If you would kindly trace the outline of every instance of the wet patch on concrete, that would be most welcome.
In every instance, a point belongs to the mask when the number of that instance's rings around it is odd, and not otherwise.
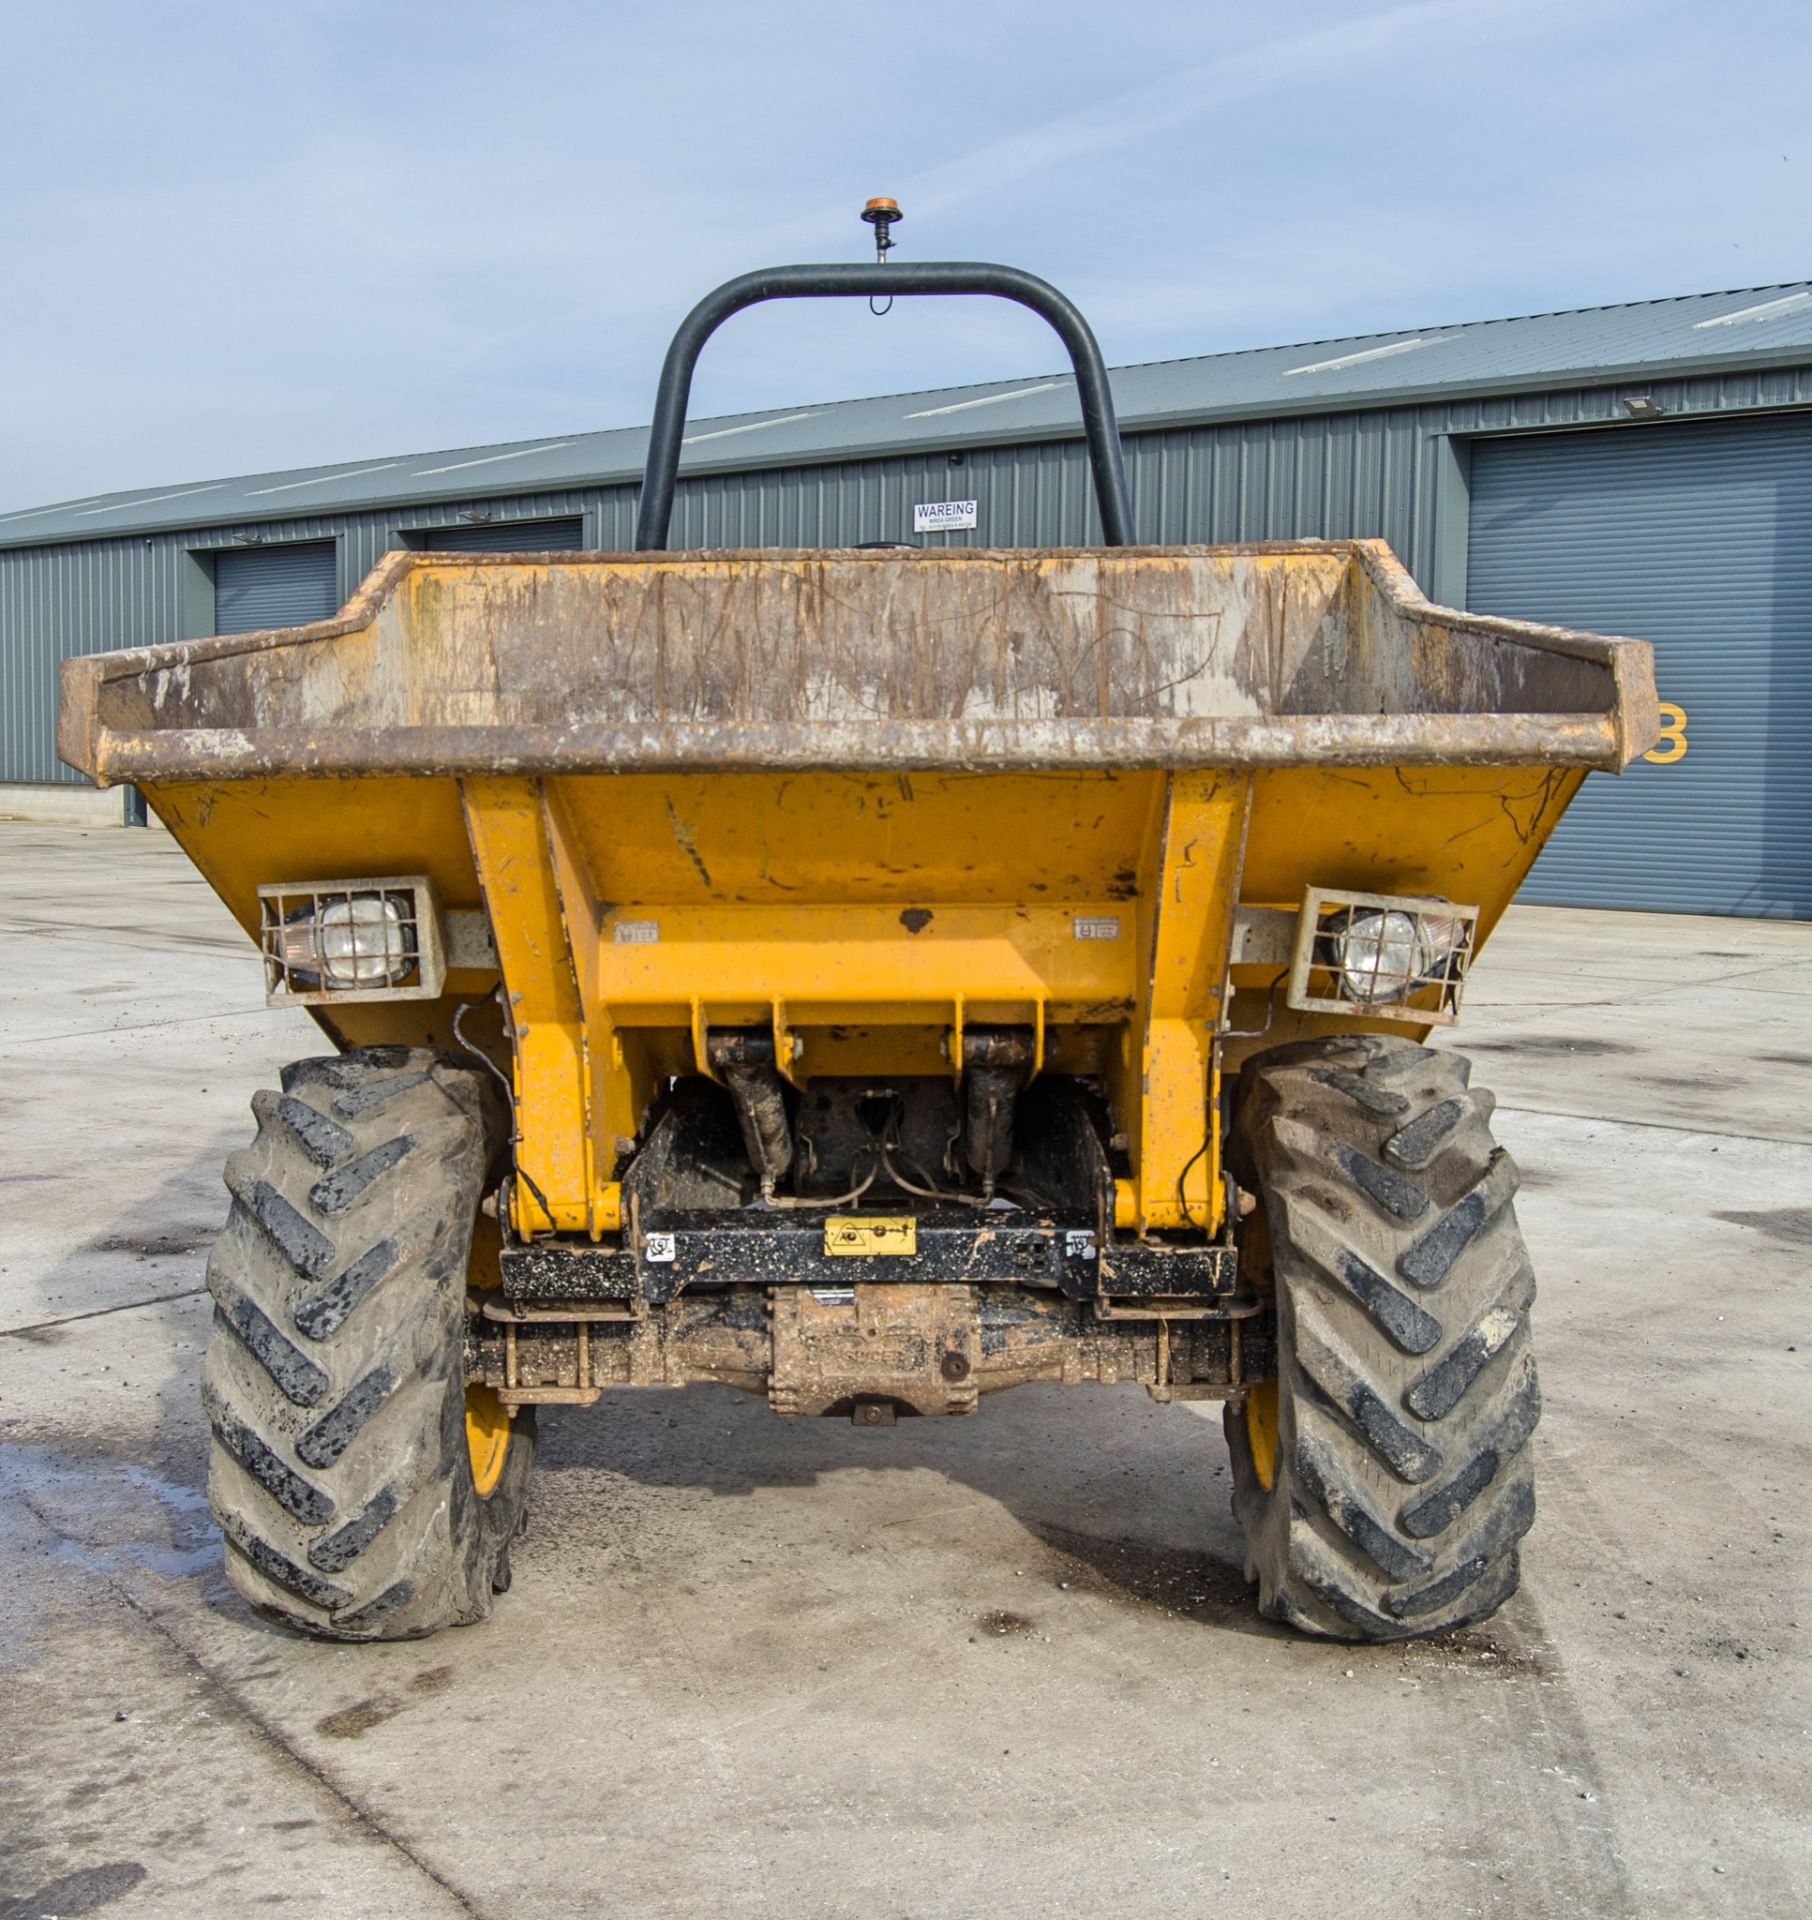
[[[113,1904],[138,1887],[146,1876],[146,1869],[137,1861],[119,1861],[82,1869],[59,1877],[31,1894],[10,1901],[0,1909],[0,1920],[74,1920]]]
[[[147,1574],[178,1580],[207,1576],[218,1567],[220,1548],[204,1491],[150,1467],[99,1452],[89,1457],[27,1441],[0,1442],[0,1499],[18,1500],[52,1530],[50,1557],[104,1580]]]
[[[1812,1246],[1812,1207],[1799,1208],[1783,1208],[1749,1211],[1732,1210],[1714,1212],[1713,1217],[1717,1220],[1754,1230],[1790,1246]]]

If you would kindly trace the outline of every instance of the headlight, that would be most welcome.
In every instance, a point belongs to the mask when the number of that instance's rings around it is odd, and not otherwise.
[[[1433,958],[1431,937],[1408,912],[1367,910],[1353,912],[1335,942],[1344,996],[1364,1004],[1390,1003],[1406,998],[1431,973]]]
[[[283,972],[297,986],[346,990],[393,985],[408,976],[418,962],[412,899],[406,894],[352,893],[326,899],[292,914],[280,928]]]
[[[1478,908],[1434,897],[1361,893],[1310,887],[1298,919],[1286,1004],[1298,1011],[1335,1014],[1360,1008],[1385,1017],[1426,1025],[1450,1024],[1456,1016],[1477,933]]]
[[[447,924],[432,880],[424,875],[386,875],[327,882],[271,883],[258,886],[259,938],[264,964],[267,1001],[273,1005],[326,1005],[342,1001],[390,999],[433,1000],[442,995],[449,966]],[[459,966],[494,971],[497,963],[481,913],[455,915],[466,927]]]
[[[292,977],[311,977],[330,988],[347,989],[395,984],[415,967],[413,927],[405,920],[406,898],[370,893],[342,897],[296,915],[284,926],[284,959]]]

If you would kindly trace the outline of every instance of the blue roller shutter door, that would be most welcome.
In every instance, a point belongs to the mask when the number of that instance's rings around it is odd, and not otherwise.
[[[428,549],[473,552],[514,552],[577,551],[583,548],[583,519],[577,516],[559,519],[437,528],[420,536],[420,544]]]
[[[220,551],[214,556],[215,632],[227,634],[296,625],[326,618],[339,611],[335,542],[329,540],[278,544]]]
[[[1734,422],[1649,426],[1482,441],[1474,444],[1467,600],[1473,609],[1648,639],[1656,646],[1659,695],[1684,715],[1666,765],[1640,762],[1619,778],[1591,775],[1519,896],[1540,903],[1812,918],[1812,417],[1785,415]]]

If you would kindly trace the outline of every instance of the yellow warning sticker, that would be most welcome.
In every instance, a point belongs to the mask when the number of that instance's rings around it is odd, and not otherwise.
[[[824,1252],[833,1256],[853,1256],[916,1255],[916,1219],[912,1216],[880,1217],[833,1217],[826,1219],[824,1231]]]

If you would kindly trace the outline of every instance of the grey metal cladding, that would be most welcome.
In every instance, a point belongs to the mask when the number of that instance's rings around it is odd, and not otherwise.
[[[1812,918],[1812,412],[1747,420],[1666,423],[1629,430],[1516,437],[1483,443],[1474,453],[1469,603],[1475,610],[1637,634],[1655,644],[1659,696],[1682,716],[1660,764],[1637,763],[1618,781],[1588,781],[1536,863],[1520,897],[1538,903]]]

